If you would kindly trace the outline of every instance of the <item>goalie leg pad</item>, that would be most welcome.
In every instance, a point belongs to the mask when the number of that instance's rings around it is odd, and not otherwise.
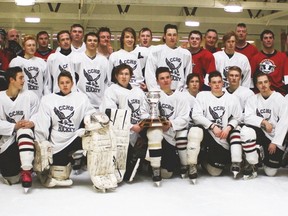
[[[23,170],[31,170],[33,166],[32,164],[34,159],[34,134],[32,130],[31,129],[21,128],[17,130],[16,139],[18,143],[19,151],[20,155],[21,167]]]
[[[277,168],[272,168],[265,165],[264,166],[264,171],[267,176],[272,177],[276,175],[278,170]]]
[[[197,160],[200,150],[200,145],[203,139],[203,129],[202,129],[199,127],[191,127],[188,134],[187,154],[187,161],[189,165],[196,164],[197,164]]]
[[[257,151],[258,147],[258,146],[256,143],[256,133],[254,129],[246,126],[243,126],[240,132],[241,142],[242,142],[242,146],[246,159],[247,160],[249,164],[253,164],[254,165],[258,163],[259,159],[259,155]]]
[[[87,154],[87,164],[89,173],[92,181],[95,187],[99,189],[111,189],[117,187],[117,180],[115,175],[114,172],[115,169],[113,161],[113,155],[116,153],[111,151],[111,149],[107,148],[107,150],[103,149],[99,151],[89,151]]]
[[[159,168],[161,165],[162,148],[163,130],[160,128],[149,128],[147,131],[148,145],[149,155],[149,159],[151,166],[155,168]]]
[[[10,185],[14,184],[19,183],[20,179],[20,174],[19,174],[15,176],[11,176],[7,177],[2,176],[2,179],[3,183]]]
[[[189,130],[185,129],[176,132],[176,146],[179,156],[181,165],[187,165],[187,137],[188,131]]]
[[[129,143],[130,131],[130,122],[131,112],[127,110],[117,109],[111,109],[109,115],[111,120],[109,125],[111,141],[113,146],[116,146],[116,154],[114,160],[116,166],[115,167],[115,175],[117,179],[118,183],[123,181],[123,179],[126,169],[126,163]]]
[[[232,162],[236,162],[238,163],[242,162],[242,145],[240,134],[241,127],[237,126],[231,133],[229,137],[230,144],[231,160]]]
[[[35,144],[35,150],[34,167],[33,166],[35,172],[41,172],[49,169],[51,164],[53,163],[53,159],[52,146],[50,142],[48,141],[43,141],[40,143],[36,141],[35,140],[34,146]]]

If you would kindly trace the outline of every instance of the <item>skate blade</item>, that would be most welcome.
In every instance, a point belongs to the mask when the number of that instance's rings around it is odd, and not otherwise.
[[[161,181],[157,181],[153,183],[155,184],[154,185],[158,187],[162,186],[161,185]]]
[[[239,172],[235,171],[232,171],[234,179],[236,179]]]
[[[243,180],[248,180],[253,179],[257,177],[257,173],[255,172],[253,172],[252,175],[243,175]]]
[[[185,173],[186,174],[181,174],[181,178],[183,179],[187,178],[187,174]]]
[[[81,173],[81,171],[79,170],[74,170],[74,175],[80,175]]]
[[[190,179],[190,180],[192,184],[196,184],[197,180],[198,179]]]
[[[97,186],[93,186],[96,191],[100,193],[106,193],[106,189],[105,188],[101,189],[96,187]]]
[[[24,189],[24,193],[27,194],[28,193],[30,188],[22,188]]]

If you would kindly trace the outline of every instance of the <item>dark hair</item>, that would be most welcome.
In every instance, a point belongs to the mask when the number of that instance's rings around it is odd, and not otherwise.
[[[133,70],[131,66],[125,63],[123,63],[117,66],[113,69],[115,76],[115,78],[118,74],[119,76],[119,73],[125,69],[128,69],[129,71],[130,76],[132,77],[133,73]]]
[[[188,40],[192,34],[196,34],[200,36],[200,37],[202,41],[202,33],[200,31],[196,30],[192,30],[189,34],[188,36]]]
[[[222,80],[222,76],[220,72],[218,71],[214,71],[210,73],[209,74],[208,79],[210,83],[212,81],[210,80],[214,77],[221,77]]]
[[[85,44],[87,41],[88,36],[95,36],[97,39],[98,41],[99,39],[98,35],[94,32],[90,32],[86,34],[85,33],[84,40]]]
[[[100,27],[97,32],[96,35],[97,33],[98,39],[101,32],[108,32],[110,35],[111,37],[111,33],[110,28],[106,27]]]
[[[130,27],[127,27],[123,29],[121,34],[120,41],[120,46],[123,50],[124,48],[124,41],[125,33],[128,32],[132,34],[134,38],[133,50],[136,46],[136,33],[134,29]]]
[[[218,32],[214,29],[208,29],[205,33],[205,37],[209,32],[213,32],[216,33],[218,39]]]
[[[164,36],[166,34],[168,29],[175,29],[178,35],[178,27],[176,25],[172,24],[166,24],[164,27]],[[165,42],[167,41],[163,38],[165,37],[162,38],[163,42]]]
[[[230,66],[228,69],[228,74],[229,72],[229,71],[233,70],[239,72],[241,76],[242,72],[242,71],[240,67],[236,66]]]
[[[261,42],[263,40],[264,36],[264,34],[272,34],[273,40],[274,38],[274,33],[270,30],[267,29],[263,31],[262,32],[260,35]]]
[[[62,71],[61,73],[60,71],[60,75],[59,73],[57,80],[59,84],[60,77],[61,78],[62,77],[66,77],[70,79],[72,83],[73,81],[73,79],[71,73],[67,71]]]
[[[41,31],[37,33],[36,38],[38,40],[40,36],[41,35],[46,34],[48,37],[49,39],[49,35],[47,31]]]
[[[160,74],[166,72],[168,72],[171,76],[171,72],[169,68],[167,67],[160,67],[156,69],[156,74],[155,72],[156,78],[157,81],[158,79]]]
[[[231,32],[228,32],[224,34],[222,39],[224,44],[225,44],[225,42],[231,38],[233,36],[234,36],[236,41],[238,40],[238,37],[234,31],[229,31]]]
[[[258,78],[262,76],[266,76],[268,78],[269,82],[271,82],[271,78],[268,76],[269,75],[261,71],[257,71],[253,76],[253,83],[256,88],[256,86]]]
[[[73,24],[72,26],[71,24],[70,31],[71,32],[73,28],[80,27],[83,31],[84,33],[84,27],[80,24]]]
[[[147,31],[149,31],[151,35],[152,38],[152,33],[151,29],[150,29],[147,27],[143,27],[139,32],[139,37],[141,33]]]
[[[241,27],[246,28],[246,24],[244,23],[239,23],[238,22],[237,27]]]
[[[197,73],[192,73],[188,74],[188,75],[186,79],[186,85],[188,86],[191,79],[194,79],[192,78],[197,77],[200,83],[200,75]]]
[[[57,33],[57,41],[60,42],[60,35],[64,34],[68,34],[71,41],[71,39],[70,32],[67,30],[61,30],[61,31]]]
[[[11,67],[6,70],[5,74],[5,78],[9,86],[10,80],[11,77],[13,79],[16,80],[17,73],[22,72],[23,72],[22,68],[18,66],[14,67]]]

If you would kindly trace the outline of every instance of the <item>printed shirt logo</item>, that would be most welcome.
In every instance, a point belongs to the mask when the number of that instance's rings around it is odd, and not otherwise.
[[[99,93],[101,89],[100,88],[99,83],[98,85],[98,81],[100,78],[101,77],[100,70],[96,69],[92,69],[85,71],[87,70],[83,69],[84,76],[85,76],[87,80],[86,85],[86,92],[95,92]],[[95,78],[91,75],[96,74]]]
[[[226,66],[225,68],[224,66],[223,73],[223,87],[226,88],[229,86],[228,77],[228,73],[230,66]]]
[[[38,83],[37,78],[39,74],[39,68],[37,67],[29,67],[27,68],[28,69],[24,68],[24,71],[26,75],[28,78],[27,87],[28,85],[28,90],[38,90],[39,88],[39,87]]]
[[[65,69],[68,68],[68,64],[64,64],[66,65],[63,65],[63,68],[60,64],[59,67],[60,72],[70,72]]]
[[[18,122],[19,120],[23,120],[24,118],[24,114],[23,110],[16,110],[18,111],[13,111],[9,113],[8,112],[8,116],[6,113],[6,120],[11,123],[16,123],[16,121]]]
[[[173,57],[168,60],[167,57],[165,60],[167,65],[172,73],[171,72],[172,80],[175,81],[180,81],[181,79],[179,69],[181,66],[182,65],[181,58],[175,57]],[[171,62],[178,62],[178,64],[176,67],[174,63]]]
[[[162,117],[166,117],[166,119],[169,119],[174,113],[174,107],[169,104],[167,104],[159,102],[158,105],[159,110],[161,118]]]
[[[58,108],[54,107],[54,112],[58,118],[60,120],[58,121],[59,125],[58,131],[61,132],[73,132],[75,131],[75,127],[74,124],[71,119],[73,117],[74,113],[74,107],[69,105],[63,105]]]
[[[189,121],[188,125],[189,127],[190,128],[195,125],[195,124],[192,118],[193,110],[193,108],[191,108],[189,115],[190,118]]]
[[[271,109],[260,109],[260,111],[257,107],[256,111],[256,115],[268,121],[270,120],[271,116]]]
[[[264,73],[267,74],[273,73],[276,67],[275,62],[270,59],[264,59],[260,62],[259,66],[259,70]]]
[[[218,106],[211,108],[209,105],[209,112],[213,119],[212,122],[216,123],[218,127],[219,126],[222,130],[223,126],[223,121],[222,117],[224,116],[225,112],[225,107],[223,106]]]
[[[140,120],[141,113],[140,112],[140,100],[136,99],[130,99],[132,100],[128,100],[128,105],[131,111],[131,124],[137,124]]]

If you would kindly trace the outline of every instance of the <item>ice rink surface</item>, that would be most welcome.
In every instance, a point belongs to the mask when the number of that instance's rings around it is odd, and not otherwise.
[[[265,216],[283,216],[288,215],[288,168],[281,168],[275,177],[268,177],[264,175],[263,170],[259,170],[257,178],[250,180],[243,180],[240,175],[237,179],[233,179],[232,173],[225,171],[223,175],[218,177],[213,177],[209,176],[200,170],[198,180],[194,186],[188,179],[182,179],[177,176],[167,180],[163,180],[160,187],[155,187],[149,175],[138,174],[135,178],[133,183],[121,183],[117,189],[113,192],[100,193],[93,189],[87,170],[79,175],[72,174],[71,177],[74,183],[71,187],[65,188],[49,188],[51,189],[43,188],[35,176],[33,179],[33,185],[28,194],[24,194],[23,190],[20,184],[9,186],[0,182],[0,202],[1,206],[0,211],[0,216],[57,216],[61,215],[66,216],[88,216],[92,215],[99,216],[175,216],[177,215],[182,216],[186,215],[193,216],[254,216],[258,215]]]

